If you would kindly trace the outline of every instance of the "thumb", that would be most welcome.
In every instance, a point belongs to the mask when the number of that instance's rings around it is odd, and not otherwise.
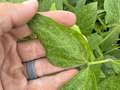
[[[35,14],[37,10],[38,6],[38,4],[37,0],[28,0],[24,2],[21,4],[17,4],[10,7],[13,7],[13,12],[10,12],[10,17],[11,15],[13,23],[15,26],[19,26],[24,24],[30,20]]]
[[[14,26],[15,27],[23,25],[29,21],[34,15],[36,12],[38,7],[38,3],[37,0],[28,0],[20,4],[5,3],[0,3],[0,18],[2,18],[1,21],[2,19],[1,23],[2,21],[2,26],[0,26],[1,27],[6,26],[4,25],[9,25],[6,27],[11,27],[9,26],[13,27]]]

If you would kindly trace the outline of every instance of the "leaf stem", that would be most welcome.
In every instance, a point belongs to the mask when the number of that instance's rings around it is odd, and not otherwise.
[[[105,60],[97,61],[93,62],[89,62],[88,65],[90,65],[101,64],[109,62],[113,62],[113,60],[111,59],[107,59]]]
[[[112,49],[104,53],[104,54],[108,54],[114,51],[119,49],[120,47],[120,46],[117,47]]]
[[[106,40],[107,42],[107,39],[111,37],[114,33],[118,31],[119,30],[115,28],[115,29],[108,34],[99,44],[100,45],[104,43]]]

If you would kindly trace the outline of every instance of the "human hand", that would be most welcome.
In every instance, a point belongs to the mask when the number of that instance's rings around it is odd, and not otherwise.
[[[26,37],[27,36],[31,35],[31,31],[26,24],[33,16],[36,13],[37,9],[37,5],[38,7],[36,0],[29,0],[29,2],[24,3],[20,4],[0,3],[0,90],[56,90],[61,86],[67,81],[73,77],[77,72],[75,69],[67,70],[69,71],[64,71],[55,75],[42,77],[40,77],[50,73],[54,73],[55,72],[64,70],[63,68],[59,68],[52,65],[48,62],[47,58],[42,58],[39,57],[43,57],[46,55],[43,47],[39,42],[38,40],[29,41],[25,42],[21,42],[17,43],[17,39]],[[51,18],[57,22],[65,25],[66,26],[70,26],[74,24],[75,22],[75,17],[73,13],[62,11],[56,11],[52,12],[46,12],[42,13],[42,14]],[[41,59],[36,60],[35,63],[35,67],[37,76],[42,78],[40,78],[33,80],[28,81],[25,67],[22,63],[28,61],[35,59],[36,59],[39,58]]]

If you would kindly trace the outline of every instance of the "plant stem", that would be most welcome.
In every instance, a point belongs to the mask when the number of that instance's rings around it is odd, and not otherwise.
[[[101,24],[103,25],[104,29],[108,28],[107,27],[105,23],[103,22],[99,16],[97,16],[98,19]]]
[[[88,65],[90,65],[101,64],[109,62],[113,62],[113,60],[112,59],[108,59],[106,60],[97,61],[93,62],[89,62]]]
[[[119,50],[120,46],[117,47],[112,49],[104,53],[104,54],[108,54],[116,50]]]

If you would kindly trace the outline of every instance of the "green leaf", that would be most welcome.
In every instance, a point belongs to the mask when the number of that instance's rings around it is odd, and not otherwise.
[[[96,78],[94,72],[91,72],[93,71],[89,68],[86,69],[81,71],[80,72],[80,73],[75,76],[72,80],[69,81],[71,82],[69,82],[63,86],[60,90],[97,90],[97,86],[96,83],[97,85]]]
[[[89,44],[88,41],[87,37],[82,34],[80,28],[76,25],[75,25],[70,28],[74,31],[76,31],[80,34],[78,35],[76,35],[76,39],[77,37],[80,41],[85,50],[87,55],[86,55],[88,59],[89,63],[90,62],[95,60],[95,58]]]
[[[52,4],[53,2],[54,4],[54,0],[43,0],[38,4],[40,4],[39,9],[39,11],[48,11],[50,8]]]
[[[63,8],[63,0],[43,0],[38,4],[40,4],[39,7],[39,11],[46,11],[50,10],[50,8],[54,2],[57,9],[58,10],[62,10]]]
[[[55,0],[57,10],[63,10],[63,0]]]
[[[92,35],[88,36],[89,45],[90,45],[92,49],[94,49],[99,46],[99,42],[103,40],[103,38],[99,35],[97,33],[93,33],[95,34],[90,34]]]
[[[112,63],[113,70],[114,70],[116,74],[119,74],[120,72],[120,63]]]
[[[78,10],[83,6],[85,5],[86,1],[87,0],[78,0],[76,5],[76,9],[78,9]]]
[[[33,33],[37,35],[38,39],[42,42],[47,52],[47,56],[50,62],[55,65],[57,66],[66,67],[72,67],[77,66],[81,64],[86,63],[88,60],[86,52],[82,44],[83,42],[84,41],[80,41],[80,34],[77,32],[69,28],[67,28],[54,22],[54,21],[46,17],[40,15],[36,15],[29,24],[29,25],[33,31]],[[81,40],[83,40],[82,38]]]
[[[97,14],[97,3],[95,2],[93,3],[91,3],[86,5],[79,9],[81,10],[75,12],[78,12],[76,13],[77,15],[77,23],[80,28],[82,33],[86,35],[91,33],[94,27],[95,27],[95,23]]]
[[[99,85],[99,86],[98,90],[120,90],[120,75],[114,76],[116,75],[109,77],[102,81]]]
[[[104,0],[97,0],[98,2],[98,9],[103,9],[104,7]]]
[[[95,34],[91,34],[88,38],[88,41],[90,46],[93,51],[95,56],[97,57],[95,58],[103,58],[104,57],[102,52],[99,46],[99,42],[101,42],[103,38],[99,35],[97,33],[93,33]]]
[[[87,4],[88,3],[96,2],[98,0],[87,0]]]
[[[55,3],[54,2],[51,6],[50,10],[54,11],[57,10],[56,7]]]
[[[117,39],[119,39],[120,30],[120,26],[117,26],[113,28],[112,27],[109,33],[107,35],[100,43],[101,48],[103,52],[105,52],[112,49],[113,45],[117,43]]]
[[[112,24],[119,23],[120,21],[120,0],[105,0],[104,7],[106,11],[106,17],[105,18],[106,24]]]
[[[114,50],[108,53],[109,54],[113,56],[118,59],[120,59],[120,49],[115,49],[117,50]]]
[[[110,76],[111,76],[115,75],[120,74],[120,60],[115,58],[114,56],[109,56],[107,57],[111,59],[111,61],[104,63],[102,69],[104,73],[107,77]]]

